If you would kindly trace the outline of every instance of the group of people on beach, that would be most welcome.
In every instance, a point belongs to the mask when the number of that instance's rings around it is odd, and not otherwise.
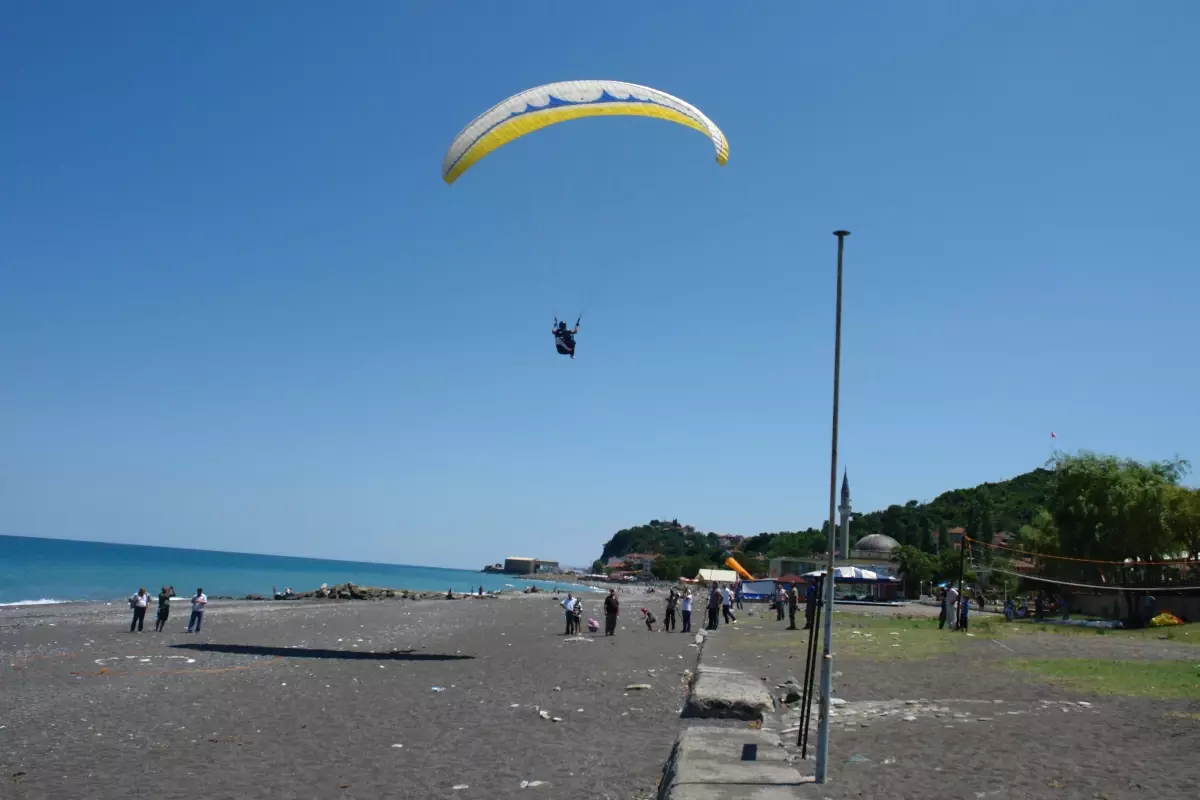
[[[943,629],[948,623],[951,631],[959,631],[966,632],[969,627],[969,614],[971,602],[969,589],[964,588],[961,594],[953,585],[949,585],[942,594],[939,618],[939,630]],[[977,599],[981,611],[986,606],[982,594],[978,594]]]
[[[130,627],[130,633],[143,631],[144,618],[152,599],[143,586],[128,599],[133,615]],[[154,628],[155,632],[162,632],[170,616],[171,600],[177,595],[173,586],[163,586],[157,598],[158,609]],[[200,632],[208,599],[202,588],[198,588],[191,600],[191,613],[187,633]]]
[[[722,586],[714,581],[700,599],[706,612],[704,630],[715,631],[722,620],[727,624],[737,623],[737,618],[733,611],[743,609],[743,593],[740,581]],[[666,598],[661,631],[688,633],[692,632],[692,613],[696,599],[689,588],[678,589],[671,588]],[[788,630],[797,630],[796,616],[800,601],[800,588],[794,584],[786,589],[781,585],[777,586],[772,606],[777,612],[777,620],[783,620],[786,608],[790,624]],[[580,635],[582,628],[583,616],[582,599],[569,592],[561,602],[566,622],[564,636]],[[620,608],[620,599],[616,589],[610,589],[604,601],[605,636],[615,635]],[[819,593],[814,582],[810,582],[805,595],[805,630],[811,628]],[[659,619],[649,608],[640,607],[641,617],[648,631],[654,631]],[[592,633],[598,632],[599,624],[597,620],[588,618],[588,630]]]

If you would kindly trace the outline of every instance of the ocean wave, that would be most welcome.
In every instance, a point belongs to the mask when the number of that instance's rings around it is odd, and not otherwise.
[[[48,598],[33,600],[25,600],[7,603],[0,603],[0,607],[9,607],[27,606],[46,605],[67,603],[71,601]]]

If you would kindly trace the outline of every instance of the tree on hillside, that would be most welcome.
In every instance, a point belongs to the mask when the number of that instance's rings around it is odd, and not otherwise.
[[[919,523],[919,549],[926,553],[932,553],[934,550],[934,543],[932,533],[932,522],[926,517],[922,517]]]
[[[1144,463],[1132,460],[1083,452],[1075,456],[1058,456],[1055,463],[1056,486],[1049,509],[1057,527],[1061,555],[1077,558],[1116,562],[1132,559],[1140,561],[1158,561],[1176,554],[1180,539],[1171,526],[1171,510],[1179,481],[1187,472],[1189,464],[1182,459]],[[1146,586],[1150,581],[1164,577],[1162,568],[1133,563],[1119,571],[1120,583]],[[1137,623],[1142,592],[1128,591],[1123,593],[1127,601],[1130,621]]]
[[[594,574],[603,574],[605,571],[605,565],[603,561],[598,559],[592,563],[591,568],[591,572]]]
[[[910,545],[904,545],[897,550],[893,558],[897,565],[897,570],[904,578],[904,588],[906,596],[911,599],[919,598],[922,585],[932,580],[936,569],[936,565],[932,556]]]
[[[1167,523],[1166,509],[1171,491],[1189,468],[1187,462],[1180,460],[1145,463],[1084,452],[1077,456],[1061,456],[1056,465],[1057,486],[1051,510],[1059,530],[1060,545],[1064,553],[1074,557],[1113,561],[1131,558],[1158,560],[1172,553],[1175,538]]]
[[[1191,559],[1200,559],[1200,490],[1177,486],[1172,488],[1168,494],[1168,522],[1182,550]]]
[[[938,536],[938,551],[939,553],[950,549],[952,547],[949,534],[949,525],[944,521],[939,525]]]

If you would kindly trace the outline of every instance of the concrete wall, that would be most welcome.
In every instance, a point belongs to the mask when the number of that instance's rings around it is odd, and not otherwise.
[[[1112,619],[1124,620],[1128,615],[1128,601],[1115,592],[1093,595],[1073,595],[1069,599],[1071,613],[1091,615]],[[1156,599],[1156,613],[1167,611],[1188,621],[1200,622],[1200,594],[1173,592],[1151,593]]]

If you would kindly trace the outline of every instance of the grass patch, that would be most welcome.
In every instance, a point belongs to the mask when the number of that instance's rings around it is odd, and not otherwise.
[[[891,616],[848,613],[839,610],[834,616],[833,645],[835,657],[853,659],[889,662],[927,659],[942,654],[956,651],[967,640],[963,635],[944,630],[939,631],[936,619],[920,618],[899,618]],[[762,631],[745,628],[735,641],[735,646],[745,650],[782,648],[793,648],[802,652],[807,645],[809,632],[787,631],[765,627]]]
[[[1085,637],[1106,636],[1111,637],[1114,641],[1123,640],[1142,642],[1163,640],[1200,647],[1200,624],[1195,623],[1161,628],[1147,628],[1132,630],[1092,628],[1025,621],[1005,622],[1001,619],[989,620],[994,636],[1009,635],[1025,635],[1036,633],[1073,637],[1081,636]],[[975,622],[971,621],[972,631],[975,632]]]
[[[1173,661],[1119,661],[1084,659],[1019,659],[1006,662],[1015,667],[1032,672],[1041,680],[1073,690],[1094,694],[1139,697],[1200,699],[1200,666],[1189,662]]]
[[[1170,718],[1188,720],[1200,722],[1200,713],[1194,713],[1175,711],[1170,711],[1165,714],[1165,716]]]

